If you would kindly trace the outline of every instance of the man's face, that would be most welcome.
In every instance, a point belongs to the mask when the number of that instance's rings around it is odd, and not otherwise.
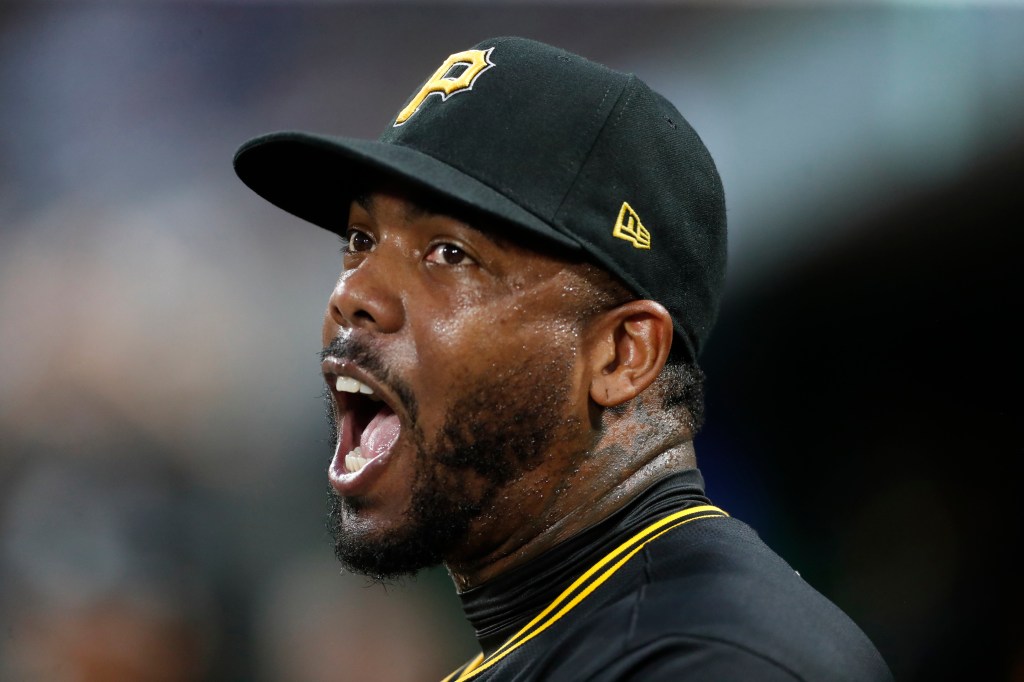
[[[333,529],[338,557],[357,571],[384,578],[442,562],[467,565],[515,548],[550,522],[543,513],[562,492],[581,456],[592,446],[581,347],[584,343],[580,318],[587,305],[586,284],[572,264],[495,239],[451,217],[424,210],[396,190],[386,188],[352,204],[343,251],[344,268],[330,300],[323,327],[324,373],[328,386],[328,415],[337,438],[330,471]]]

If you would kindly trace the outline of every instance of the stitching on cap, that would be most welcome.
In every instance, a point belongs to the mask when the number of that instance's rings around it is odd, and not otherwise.
[[[557,221],[557,217],[561,211],[567,198],[571,195],[583,175],[590,157],[598,141],[602,136],[609,123],[610,119],[606,119],[605,122],[594,137],[590,146],[580,166],[580,169],[573,181],[561,199],[558,206],[552,215],[552,221]],[[614,109],[625,94],[636,76],[630,75],[622,89],[616,102],[612,108]],[[602,106],[611,89],[610,85],[605,91],[601,101]],[[633,94],[628,95],[622,111],[616,119],[616,123],[623,113],[625,106]],[[600,105],[597,110],[600,111]],[[595,111],[595,118],[597,114]]]

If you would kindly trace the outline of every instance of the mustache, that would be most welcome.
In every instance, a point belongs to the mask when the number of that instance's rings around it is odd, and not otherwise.
[[[324,361],[329,357],[335,357],[351,361],[379,377],[387,373],[387,369],[379,353],[367,343],[351,335],[336,336],[331,342],[320,351],[320,360]]]
[[[321,362],[329,357],[349,360],[371,374],[395,394],[406,409],[411,419],[415,422],[418,411],[416,400],[411,388],[392,371],[384,360],[380,352],[366,342],[351,335],[337,336],[319,352]]]

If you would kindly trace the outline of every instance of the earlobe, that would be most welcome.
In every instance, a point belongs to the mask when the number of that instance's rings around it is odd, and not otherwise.
[[[630,301],[606,313],[597,324],[591,347],[591,368],[590,397],[596,404],[609,408],[627,402],[652,384],[667,360],[672,341],[673,329],[670,315],[661,304],[648,300]]]

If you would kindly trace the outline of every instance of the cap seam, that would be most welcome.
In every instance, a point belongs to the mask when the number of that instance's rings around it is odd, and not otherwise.
[[[565,203],[575,190],[594,150],[609,124],[610,116],[607,117],[602,125],[595,135],[589,147],[580,164],[579,169],[569,187],[563,195],[551,218],[552,223],[556,223],[558,217]],[[626,82],[622,87],[622,90],[612,107],[613,112],[619,102],[626,93],[628,87],[634,76],[630,75]],[[598,109],[606,100],[611,89],[610,85],[605,91]],[[627,98],[627,102],[631,96],[630,94]]]

